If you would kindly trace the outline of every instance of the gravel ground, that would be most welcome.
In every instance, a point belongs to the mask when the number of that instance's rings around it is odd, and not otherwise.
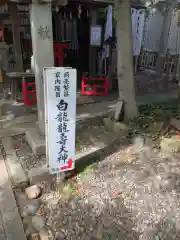
[[[71,197],[64,196],[64,190],[50,186],[46,186],[46,191],[43,196],[44,205],[42,205],[42,214],[46,219],[46,224],[48,228],[52,228],[54,233],[58,234],[65,239],[71,240],[79,239],[83,240],[98,239],[105,239],[134,240],[138,239],[143,240],[150,239],[154,240],[167,239],[167,240],[180,239],[180,164],[177,154],[168,158],[159,151],[155,149],[149,144],[144,146],[142,141],[138,139],[132,145],[109,156],[108,156],[95,166],[81,174],[77,178],[73,183],[76,190]]]
[[[32,151],[26,141],[24,133],[23,135],[20,135],[12,137],[12,139],[13,145],[16,151],[16,153],[19,158],[21,164],[24,170],[29,170],[32,168],[40,166],[44,164],[45,164],[46,160],[45,155],[39,156],[35,156],[32,152]]]
[[[136,137],[132,143],[120,149],[113,154],[107,156],[100,162],[88,167],[81,173],[64,184],[52,183],[44,183],[44,190],[41,199],[43,203],[39,209],[38,214],[44,217],[46,222],[46,228],[54,235],[56,240],[64,239],[71,240],[111,240],[176,240],[180,239],[180,164],[179,162],[180,154],[163,154],[156,144],[161,138],[162,124],[162,120],[169,115],[169,109],[172,111],[174,105],[171,105],[166,108],[152,110],[150,107],[145,106],[144,110],[144,114],[139,120],[134,122],[135,130],[133,136],[138,133],[144,137]],[[97,135],[101,136],[99,140],[104,137],[105,142],[110,136],[108,132],[103,135],[104,129],[100,127],[100,131],[96,128],[82,132],[77,140],[80,149],[92,144],[98,139]],[[14,143],[18,153],[19,148],[17,137]],[[24,147],[25,152],[21,151],[23,157],[28,150]],[[177,108],[175,114],[179,114],[179,107]],[[145,121],[144,117],[148,114],[149,118]],[[53,236],[48,239],[55,240]],[[149,110],[153,113],[149,116]]]

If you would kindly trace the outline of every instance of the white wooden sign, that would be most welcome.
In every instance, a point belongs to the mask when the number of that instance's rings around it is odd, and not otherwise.
[[[102,28],[100,25],[92,25],[91,28],[90,36],[91,38],[90,40],[91,46],[97,46],[97,47],[101,46],[101,42]]]
[[[143,10],[141,9],[137,10],[135,9],[131,9],[132,17],[132,26],[133,44],[133,54],[134,56],[138,56],[140,54],[143,38],[144,27],[145,19],[145,14]]]
[[[75,163],[75,135],[76,113],[76,89],[77,73],[76,69],[69,68],[55,67],[50,68],[44,68],[44,85],[45,107],[46,129],[46,153],[49,169],[51,173],[57,173],[66,171],[74,169]]]

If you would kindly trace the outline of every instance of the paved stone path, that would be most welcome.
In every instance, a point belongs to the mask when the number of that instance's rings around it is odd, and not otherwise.
[[[0,216],[0,238],[1,240],[5,240],[6,239],[5,236],[5,232],[2,220],[2,216]]]
[[[1,155],[0,157],[0,240],[13,240],[17,239],[20,240],[25,240],[26,238],[24,232],[23,227],[16,203],[8,175],[4,161],[3,157]]]

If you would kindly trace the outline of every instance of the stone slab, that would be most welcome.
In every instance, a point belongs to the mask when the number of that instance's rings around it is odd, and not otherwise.
[[[49,173],[47,166],[44,165],[39,167],[33,168],[32,169],[28,171],[28,177],[30,185],[33,185],[39,183],[43,181],[52,181],[55,177],[55,175]]]
[[[35,128],[27,128],[26,135],[25,133],[26,139],[30,147],[35,155],[40,155],[45,154],[46,150],[46,147],[45,140],[44,136],[40,135],[39,131],[38,133],[36,126]]]
[[[2,139],[2,143],[5,151],[6,156],[6,160],[5,161],[6,165],[9,175],[10,178],[12,182],[12,185],[14,188],[19,187],[26,187],[28,184],[28,178],[21,165],[19,161],[15,151],[12,145],[12,142],[10,138],[8,137]]]
[[[3,138],[2,141],[3,146],[5,151],[6,156],[9,155],[14,156],[12,155],[16,155],[15,151],[14,151],[12,143],[10,138],[8,136],[7,138]]]
[[[14,119],[9,120],[5,118],[5,119],[0,120],[1,127],[3,128],[7,128],[15,126],[21,124],[35,122],[37,121],[37,115],[35,114],[30,114],[32,115],[27,115],[19,117],[18,117]]]
[[[90,147],[89,149],[85,149],[87,150],[83,152],[77,152],[76,155],[76,161],[77,161],[89,155],[91,155],[107,147],[107,145],[103,143],[99,143],[99,141],[96,145],[96,147]]]
[[[0,116],[6,115],[5,114],[8,110],[5,111],[4,106],[6,104],[10,104],[10,105],[14,104],[14,101],[12,100],[6,100],[2,99],[4,100],[0,100]]]
[[[13,128],[1,129],[0,130],[0,139],[4,138],[5,137],[11,137],[23,134],[26,132],[26,129],[14,127]]]
[[[170,120],[170,126],[171,126],[179,131],[180,131],[180,120],[173,118]]]
[[[2,220],[2,218],[0,215],[0,239],[2,240],[6,240],[4,228]]]
[[[32,127],[26,128],[26,135],[25,133],[26,139],[27,141],[34,154],[38,156],[46,153],[46,148],[45,137],[40,134],[38,130],[37,126],[34,122],[34,127]],[[82,131],[82,129],[87,129],[85,128],[91,125],[97,125],[102,124],[102,118],[106,116],[106,117],[111,116],[112,112],[113,113],[112,109],[105,112],[98,112],[98,113],[94,115],[90,115],[89,117],[78,115],[76,119],[76,132],[78,131]]]
[[[4,138],[5,137],[10,137],[19,135],[24,134],[25,134],[25,133],[27,130],[27,128],[33,128],[35,126],[35,122],[30,122],[26,123],[20,123],[14,126],[11,126],[7,128],[1,128],[0,131],[0,139]]]
[[[40,240],[49,240],[49,235],[47,230],[45,229],[41,229],[39,233],[39,236]]]
[[[115,117],[114,117],[116,121],[119,121],[121,117],[122,113],[122,111],[124,103],[123,101],[118,101],[116,106]]]
[[[0,238],[3,240],[7,239],[10,240],[16,240],[14,239],[22,240],[26,240],[26,237],[24,232],[22,223],[18,210],[13,192],[10,184],[6,167],[2,156],[0,156],[1,160],[0,161],[0,197],[0,213],[4,230],[6,238]]]
[[[19,103],[13,100],[0,100],[0,116],[4,116],[8,113],[6,112],[12,112],[12,115],[13,113],[15,117],[19,117],[24,115],[28,113],[30,113],[28,114],[37,113],[37,109],[33,107],[29,106],[24,106],[24,103],[20,102]]]
[[[22,116],[27,113],[27,109],[24,105],[23,103],[11,102],[13,101],[6,101],[8,102],[4,102],[4,103],[1,107],[0,111],[1,115],[2,116],[6,115],[7,112],[10,112],[16,117]]]

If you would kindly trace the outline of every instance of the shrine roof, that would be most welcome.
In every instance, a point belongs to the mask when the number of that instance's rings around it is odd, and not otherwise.
[[[108,4],[114,4],[115,2],[115,0],[39,0],[39,2],[51,2],[51,1],[55,4],[59,5],[67,3],[68,1],[71,2],[76,2],[91,3]],[[142,7],[146,5],[147,2],[149,2],[155,5],[157,4],[166,2],[166,0],[131,0],[132,4],[133,5],[142,6]],[[17,3],[22,4],[32,3],[32,0],[0,0],[0,3],[6,3],[13,2]]]

